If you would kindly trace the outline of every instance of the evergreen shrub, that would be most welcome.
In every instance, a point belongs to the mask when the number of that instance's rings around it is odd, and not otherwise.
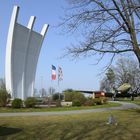
[[[92,106],[96,105],[94,99],[90,99],[90,98],[86,100],[84,104],[86,106]]]
[[[24,105],[25,103],[25,107],[30,108],[34,108],[36,104],[36,99],[33,97],[29,97],[25,100]]]
[[[73,100],[72,102],[72,106],[81,106],[82,105],[80,101],[78,100]]]
[[[12,102],[12,108],[21,108],[23,105],[23,103],[21,99],[17,98],[15,98]]]

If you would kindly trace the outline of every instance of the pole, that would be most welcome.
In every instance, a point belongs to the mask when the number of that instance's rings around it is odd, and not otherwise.
[[[59,99],[60,101],[60,92],[59,81],[59,76],[58,79],[58,89]]]
[[[43,76],[41,76],[41,98],[43,94],[43,89],[42,91],[43,87]]]

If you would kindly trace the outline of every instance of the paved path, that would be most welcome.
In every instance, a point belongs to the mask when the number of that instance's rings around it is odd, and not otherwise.
[[[42,116],[57,115],[63,115],[76,114],[85,113],[100,112],[106,111],[117,110],[124,110],[134,108],[140,108],[140,106],[132,103],[122,102],[117,101],[113,101],[113,102],[120,103],[123,105],[118,107],[104,108],[95,109],[81,110],[65,111],[49,112],[29,112],[13,113],[0,113],[0,117],[4,117],[9,116],[7,117],[14,116]]]

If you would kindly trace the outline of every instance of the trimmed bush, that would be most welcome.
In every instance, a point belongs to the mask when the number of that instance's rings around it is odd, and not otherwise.
[[[22,105],[22,100],[18,98],[15,98],[12,102],[12,108],[21,108],[23,104]]]
[[[92,99],[87,99],[84,104],[86,106],[92,106],[96,105],[95,101]]]
[[[84,103],[86,100],[85,96],[80,92],[71,90],[66,90],[65,92],[64,90],[65,101],[68,102],[72,102],[76,100],[79,100],[81,104],[85,104]]]
[[[25,107],[30,108],[34,108],[36,104],[36,99],[33,97],[29,97],[25,100],[24,105],[25,103]]]
[[[81,102],[78,100],[73,100],[72,105],[73,106],[81,106]]]
[[[103,100],[100,98],[95,98],[94,101],[96,105],[102,105],[103,104]]]

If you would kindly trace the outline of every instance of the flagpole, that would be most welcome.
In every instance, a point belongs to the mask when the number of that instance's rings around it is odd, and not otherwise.
[[[42,88],[43,90],[43,76],[41,76],[41,98],[43,94]]]
[[[59,65],[58,67],[58,77],[57,75],[58,79],[58,88],[59,100],[60,102],[60,93],[59,80]]]
[[[51,78],[50,76],[51,80],[51,85],[49,91],[49,96],[48,101],[49,99],[48,105],[50,108],[51,100],[51,89],[53,85],[52,72],[52,64],[51,66]]]
[[[51,95],[50,96],[53,94],[51,93],[53,88],[53,80],[56,80],[56,67],[53,65],[52,64],[51,71],[51,85],[50,89],[51,87],[50,91],[51,89],[50,93]],[[50,98],[50,100],[51,100],[51,99]]]
[[[59,100],[61,100],[60,89],[60,81],[62,81],[62,74],[63,76],[62,71],[62,69],[59,65],[58,68],[58,84],[59,96]]]
[[[58,81],[58,87],[59,99],[60,101],[60,89],[59,82],[59,78]]]

